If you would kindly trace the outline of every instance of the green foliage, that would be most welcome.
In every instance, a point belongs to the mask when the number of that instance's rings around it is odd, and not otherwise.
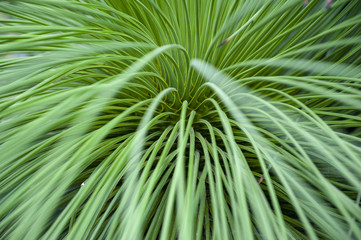
[[[325,1],[314,0],[304,7],[302,0],[255,1],[249,0],[14,0],[0,2],[0,13],[11,17],[0,19],[0,239],[11,239],[295,239],[361,239],[361,24],[361,2],[353,0],[336,0],[328,10],[324,8]],[[19,58],[15,54],[27,54]]]

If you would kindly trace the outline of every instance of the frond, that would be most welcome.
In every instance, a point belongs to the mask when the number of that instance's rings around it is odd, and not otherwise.
[[[359,1],[305,1],[191,0],[174,1],[152,0],[147,1],[83,0],[15,0],[0,2],[0,203],[0,239],[284,239],[361,239],[361,206],[361,5]]]

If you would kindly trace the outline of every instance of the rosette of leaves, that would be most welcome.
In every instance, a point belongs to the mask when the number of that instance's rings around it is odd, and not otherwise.
[[[324,8],[325,1],[311,0],[307,5],[300,1],[206,0],[143,0],[15,0],[0,2],[0,12],[9,17],[0,20],[0,239],[305,239],[361,239],[360,177],[361,173],[361,13],[361,2],[352,0],[338,0]]]

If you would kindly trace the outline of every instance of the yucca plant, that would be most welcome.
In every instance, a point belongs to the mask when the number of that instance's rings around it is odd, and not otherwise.
[[[0,2],[2,17],[0,25],[0,239],[7,239],[223,239],[361,239],[361,66],[361,2],[356,0],[321,1],[285,0],[272,1],[234,0],[13,0]]]

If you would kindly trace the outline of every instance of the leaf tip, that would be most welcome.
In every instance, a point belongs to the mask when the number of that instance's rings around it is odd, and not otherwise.
[[[309,1],[307,0],[305,0],[303,4],[303,9],[308,5]]]
[[[328,10],[329,10],[333,2],[333,0],[327,0],[324,6],[325,9]]]
[[[264,179],[264,175],[262,175],[258,182],[258,184],[262,184],[261,183]]]
[[[227,43],[233,36],[231,36],[226,39],[221,43],[216,47],[218,48]]]

